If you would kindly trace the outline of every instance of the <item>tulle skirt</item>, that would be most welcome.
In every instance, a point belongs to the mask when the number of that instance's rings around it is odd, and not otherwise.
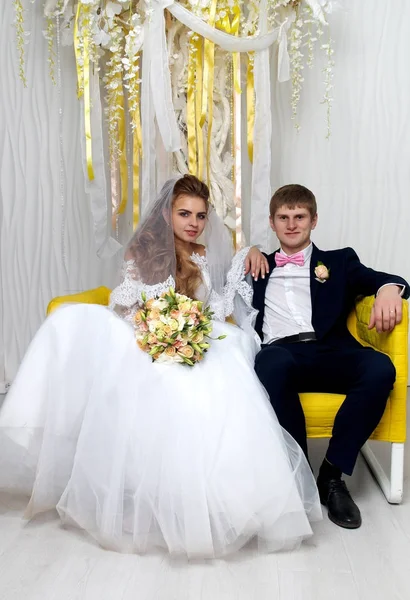
[[[156,548],[191,557],[216,557],[237,550],[254,537],[263,552],[293,547],[312,534],[310,521],[321,519],[321,509],[313,474],[299,446],[280,426],[265,393],[253,370],[254,350],[251,340],[237,327],[223,323],[214,323],[214,335],[227,334],[226,339],[213,342],[203,362],[194,366],[157,364],[136,346],[132,327],[104,307],[89,305],[75,305],[62,308],[46,320],[31,344],[0,413],[0,488],[29,495],[26,518],[55,507],[63,522],[82,528],[96,538],[103,547],[120,551],[144,553]]]

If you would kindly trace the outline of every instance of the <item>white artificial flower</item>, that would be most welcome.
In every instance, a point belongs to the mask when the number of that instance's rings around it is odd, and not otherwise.
[[[125,6],[121,5],[118,1],[114,2],[112,0],[108,0],[104,11],[107,17],[107,18],[112,19],[117,15],[118,15],[123,11],[124,7]]]
[[[111,36],[104,31],[103,29],[97,29],[96,33],[93,34],[94,43],[97,45],[100,45],[105,48],[108,48],[111,42]]]

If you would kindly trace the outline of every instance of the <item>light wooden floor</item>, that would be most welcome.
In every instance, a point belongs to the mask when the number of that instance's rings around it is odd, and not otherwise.
[[[258,556],[251,548],[227,559],[204,563],[190,563],[172,560],[163,555],[141,557],[104,551],[77,530],[62,529],[56,514],[50,514],[24,526],[21,521],[23,506],[14,499],[0,495],[0,600],[332,600],[410,600],[410,470],[407,462],[404,504],[397,506],[389,506],[361,458],[348,484],[362,511],[363,526],[357,531],[344,530],[332,524],[327,517],[315,527],[315,535],[296,552]],[[313,464],[319,464],[325,446],[321,441],[311,445]],[[408,459],[410,450],[408,445],[406,454]]]

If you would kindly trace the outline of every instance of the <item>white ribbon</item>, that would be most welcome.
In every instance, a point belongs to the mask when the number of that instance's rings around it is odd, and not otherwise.
[[[333,3],[328,0],[306,0],[306,4],[309,6],[312,11],[314,18],[320,21],[322,25],[327,25],[325,17],[325,11],[331,11]]]
[[[288,52],[288,46],[287,33],[291,25],[294,20],[294,13],[292,18],[287,17],[280,27],[279,29],[278,38],[279,45],[278,54],[278,81],[281,82],[288,81],[290,78],[290,60]]]
[[[176,121],[175,112],[172,101],[171,80],[169,68],[169,62],[167,46],[165,34],[165,26],[164,9],[168,7],[172,4],[173,0],[156,0],[153,3],[153,12],[148,21],[148,27],[147,34],[149,39],[145,38],[144,49],[144,53],[149,43],[151,86],[152,100],[154,104],[156,118],[166,152],[172,152],[181,148],[180,132]]]
[[[155,0],[149,3],[151,13],[145,22],[144,29],[143,59],[142,70],[141,107],[143,150],[141,190],[141,210],[143,215],[144,210],[156,196],[156,120],[165,151],[169,153],[181,149],[181,135],[177,123],[172,99],[171,82],[168,59],[168,52],[165,34],[165,26],[164,9],[170,6],[174,0]]]
[[[254,66],[255,106],[254,141],[254,155],[252,175],[251,199],[250,238],[251,244],[258,244],[267,250],[268,244],[269,225],[268,221],[271,190],[271,129],[272,125],[271,110],[269,48],[255,53]],[[260,13],[261,33],[265,33],[267,26],[267,0],[262,0],[260,6]]]
[[[142,216],[146,208],[156,197],[155,174],[155,115],[151,95],[151,74],[150,67],[151,61],[150,52],[151,44],[146,42],[149,31],[149,24],[146,22],[144,26],[144,49],[142,59],[142,69],[143,75],[141,89],[141,115],[142,137],[142,146],[143,150],[142,157],[140,206]]]
[[[122,246],[114,238],[110,237],[109,232],[111,228],[111,220],[109,216],[109,212],[107,200],[107,189],[103,140],[101,105],[99,78],[97,71],[90,71],[90,92],[92,109],[91,114],[92,143],[93,159],[93,167],[95,176],[94,180],[90,181],[87,172],[87,168],[85,136],[80,134],[82,157],[82,162],[84,174],[85,190],[90,199],[91,211],[93,219],[94,239],[98,257],[102,259],[109,258],[118,252]],[[84,118],[84,107],[82,98],[81,103],[81,109],[82,121]]]
[[[240,38],[216,29],[207,24],[199,17],[193,14],[177,2],[173,2],[167,7],[176,19],[193,31],[215,43],[225,50],[232,52],[242,52],[259,51],[270,47],[278,37],[278,28],[266,34],[266,27],[261,26],[261,32],[263,28],[265,33],[254,37],[244,38]],[[263,23],[260,17],[260,23]]]

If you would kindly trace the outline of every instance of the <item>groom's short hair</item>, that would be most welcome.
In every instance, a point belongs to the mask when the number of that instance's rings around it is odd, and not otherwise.
[[[284,205],[291,209],[298,207],[305,207],[308,209],[312,219],[317,215],[317,206],[314,194],[307,188],[299,184],[289,184],[279,188],[273,195],[270,202],[270,216],[273,218],[278,209]]]

